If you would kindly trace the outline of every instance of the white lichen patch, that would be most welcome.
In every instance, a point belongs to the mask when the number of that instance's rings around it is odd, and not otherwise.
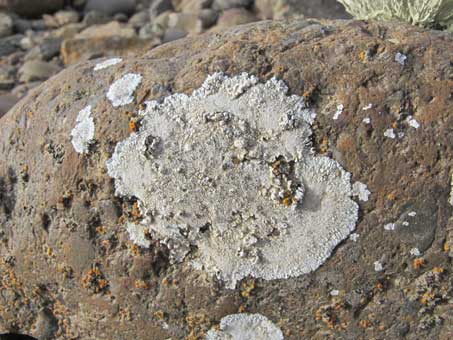
[[[350,176],[334,159],[313,155],[310,139],[314,114],[305,104],[302,97],[287,94],[288,89],[284,83],[274,78],[261,84],[256,77],[245,74],[230,78],[218,72],[208,77],[202,86],[191,95],[177,94],[167,97],[161,102],[148,102],[145,110],[140,112],[142,118],[140,130],[118,144],[112,157],[107,163],[108,174],[115,179],[116,195],[137,197],[144,218],[142,222],[169,248],[173,261],[182,261],[190,250],[196,248],[191,263],[218,277],[230,288],[234,288],[237,281],[247,276],[271,280],[293,277],[316,270],[330,255],[334,248],[354,230],[358,215],[358,206],[351,198]]]
[[[413,217],[415,217],[417,213],[414,211],[412,211],[408,213],[408,216]]]
[[[395,223],[388,223],[384,225],[384,229],[387,231],[394,231],[396,226]]]
[[[110,67],[122,62],[124,60],[121,58],[111,58],[109,59],[108,59],[95,65],[94,69],[92,70],[97,71],[102,70]]]
[[[349,239],[354,242],[357,242],[360,236],[358,233],[352,233],[351,235],[350,233]]]
[[[407,123],[410,124],[408,125],[416,129],[418,129],[420,126],[419,122],[411,116],[410,115],[407,119]]]
[[[407,58],[407,56],[399,52],[397,53],[396,53],[395,57],[395,61],[401,65],[404,66],[406,62]]]
[[[371,123],[371,119],[368,117],[366,117],[361,121],[366,124],[370,124]]]
[[[410,255],[415,256],[417,257],[421,255],[421,253],[419,249],[415,247],[411,249],[410,250]]]
[[[338,296],[340,292],[338,291],[340,290],[333,289],[335,290],[331,290],[329,294],[332,296]]]
[[[89,105],[80,111],[76,119],[76,124],[71,133],[71,141],[74,148],[78,153],[88,153],[90,145],[94,142],[95,127],[93,118],[91,117],[91,113],[92,107]]]
[[[344,108],[343,104],[339,104],[338,106],[337,104],[337,109],[333,117],[333,120],[337,120],[339,117],[343,112]]]
[[[396,138],[396,136],[393,129],[389,128],[391,129],[387,129],[384,133],[384,136],[389,138],[394,139]]]
[[[358,196],[359,200],[366,202],[369,198],[369,196],[371,193],[368,189],[366,185],[366,184],[359,182],[355,182],[352,187],[352,192],[353,196]]]
[[[453,207],[453,175],[452,173],[451,180],[451,184],[450,182],[451,188],[449,200],[450,205],[452,205]]]
[[[142,224],[138,224],[129,222],[126,227],[130,238],[133,243],[141,247],[148,248],[149,248],[151,244],[149,239],[147,238],[146,234],[148,230],[148,228]]]
[[[380,261],[376,261],[372,264],[374,265],[374,270],[377,272],[383,271],[384,268],[381,262]]]
[[[140,84],[142,80],[142,76],[139,74],[130,73],[125,75],[121,78],[115,81],[110,87],[107,93],[107,97],[111,102],[114,107],[124,106],[133,102],[134,100],[134,94],[137,88]]]
[[[249,340],[253,339],[268,340],[284,340],[283,334],[279,327],[278,327],[267,318],[260,314],[250,314],[244,313],[242,314],[237,314],[229,315],[221,319],[220,325],[219,329],[211,329],[206,335],[206,340]]]
[[[373,104],[371,103],[369,103],[369,104],[361,109],[364,111],[365,111],[369,110],[373,108]]]

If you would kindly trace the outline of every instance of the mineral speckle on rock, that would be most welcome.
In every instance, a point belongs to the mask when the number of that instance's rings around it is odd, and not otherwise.
[[[270,340],[282,340],[284,339],[282,331],[277,326],[264,316],[259,314],[250,314],[245,313],[241,314],[237,314],[229,315],[223,318],[220,323],[220,330],[211,330],[207,333],[206,340],[247,340],[251,339]]]
[[[249,275],[267,279],[289,278],[315,270],[327,259],[334,248],[353,231],[358,214],[358,206],[351,198],[350,175],[331,159],[314,155],[309,140],[314,114],[306,105],[301,97],[287,95],[288,89],[284,83],[273,78],[261,84],[256,77],[243,74],[232,78],[217,72],[208,77],[201,88],[189,95],[177,94],[166,98],[161,102],[147,102],[147,109],[141,112],[142,119],[140,130],[118,144],[112,157],[107,163],[108,173],[115,180],[116,194],[139,199],[144,225],[149,226],[170,249],[175,261],[182,261],[192,244],[199,249],[197,259],[208,272],[216,275],[233,289],[237,281]],[[361,186],[360,198],[367,196]]]

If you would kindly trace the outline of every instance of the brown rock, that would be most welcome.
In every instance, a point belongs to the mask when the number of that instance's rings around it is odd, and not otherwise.
[[[217,24],[213,29],[213,31],[219,31],[229,27],[245,24],[257,21],[259,20],[253,13],[243,8],[233,8],[224,11],[218,19]]]
[[[5,9],[16,13],[21,16],[35,18],[40,17],[42,14],[51,13],[63,8],[64,4],[64,0],[41,0],[37,1],[21,0],[0,0],[0,9]]]
[[[65,65],[73,64],[81,60],[86,60],[94,57],[111,56],[118,56],[129,55],[143,51],[150,47],[150,43],[140,40],[132,28],[123,27],[120,23],[114,21],[104,25],[91,26],[78,34],[73,38],[63,41],[61,52]]]
[[[139,57],[127,59],[115,66],[93,73],[97,61],[88,61],[70,67],[34,90],[1,119],[0,150],[0,269],[1,276],[0,332],[14,329],[21,333],[33,334],[33,327],[44,304],[59,322],[54,338],[107,339],[128,338],[157,340],[201,337],[226,314],[240,311],[265,315],[281,327],[286,339],[335,338],[348,339],[443,338],[451,332],[438,321],[447,318],[453,278],[445,240],[451,240],[446,226],[453,210],[450,205],[453,114],[451,64],[453,37],[447,33],[391,23],[343,21],[269,21],[235,27],[225,31],[188,38],[160,46]],[[317,114],[312,136],[315,151],[334,158],[352,175],[352,179],[366,184],[371,193],[368,202],[358,201],[361,212],[356,232],[361,235],[356,242],[345,240],[318,271],[296,278],[270,281],[258,280],[242,282],[236,290],[230,290],[200,270],[195,270],[188,262],[170,264],[166,247],[152,238],[151,249],[139,249],[131,244],[123,221],[133,220],[134,203],[114,196],[114,187],[105,165],[117,143],[131,134],[129,123],[144,100],[161,99],[171,93],[190,93],[201,85],[208,75],[221,71],[233,76],[245,71],[265,81],[274,76],[285,81],[291,94],[303,96]],[[70,136],[80,110],[92,104],[92,115],[96,129],[93,151],[83,155],[75,153]],[[132,103],[115,109],[106,97],[110,84],[127,73],[140,73],[143,78]],[[419,247],[425,259],[422,266],[414,267],[411,247]],[[405,67],[394,61],[397,52],[407,55]],[[373,264],[376,260],[383,262],[384,270],[376,273]],[[407,123],[409,114],[421,125],[417,129]],[[383,224],[398,223],[394,231],[384,231]],[[384,131],[394,128],[396,139],[385,137]],[[344,107],[337,120],[332,119],[340,103]],[[115,207],[121,207],[121,217],[115,222]],[[68,191],[73,199],[64,204]],[[333,289],[338,290],[338,296],[329,296]]]

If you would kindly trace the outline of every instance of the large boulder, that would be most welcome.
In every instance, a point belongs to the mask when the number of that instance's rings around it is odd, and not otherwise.
[[[453,320],[449,311],[452,294],[450,260],[453,235],[451,192],[453,132],[452,67],[453,37],[446,33],[397,24],[353,21],[321,22],[300,20],[256,23],[168,43],[135,58],[91,60],[69,67],[32,91],[0,120],[0,285],[0,332],[19,332],[49,339],[184,339],[203,339],[210,328],[212,337],[236,320],[242,330],[255,319],[253,328],[265,324],[280,339],[280,328],[285,339],[360,338],[392,339],[451,338]],[[301,276],[299,269],[306,259],[280,261],[274,271],[256,271],[266,253],[256,253],[249,272],[235,273],[238,285],[225,285],[222,268],[216,273],[211,261],[232,264],[246,260],[250,253],[240,248],[235,256],[227,252],[222,260],[206,240],[216,240],[219,248],[227,247],[238,224],[246,235],[263,215],[272,216],[279,228],[256,229],[261,241],[249,237],[250,245],[282,252],[275,240],[293,235],[307,235],[304,239],[294,239],[303,249],[294,248],[294,256],[300,253],[317,260]],[[299,161],[287,161],[284,155],[266,165],[272,170],[256,176],[278,176],[289,188],[275,195],[275,206],[249,191],[255,186],[253,168],[262,153],[249,154],[241,149],[263,143],[281,148],[305,150]],[[328,222],[339,231],[346,218],[354,221],[339,233],[319,236],[327,217],[321,214],[318,221],[306,226],[308,231],[284,227],[284,216],[298,213],[299,207],[309,215],[336,207],[328,202],[350,207],[351,211],[332,211]],[[239,209],[258,209],[257,202],[268,207],[259,214],[244,215],[232,212],[237,224],[227,225],[224,245],[218,227],[231,216],[228,207],[240,204]],[[195,230],[192,225],[169,225],[167,230],[157,229],[162,221],[188,221],[193,206],[197,209],[194,221],[212,220]],[[295,168],[321,158],[327,167],[314,168],[307,177],[297,178]],[[249,166],[246,176],[205,177],[201,174]],[[204,102],[209,111],[195,104],[230,82],[214,100]],[[204,130],[192,131],[197,119],[212,126],[212,139]],[[332,241],[341,242],[330,256],[316,257]],[[266,128],[254,126],[228,115],[231,110]],[[224,143],[232,137],[232,155],[224,154]],[[143,132],[150,130],[161,136],[161,141],[151,135],[143,139]],[[298,103],[301,115],[288,106],[288,100]],[[199,170],[196,182],[182,179]],[[161,166],[151,166],[160,156],[168,160]],[[187,211],[172,212],[172,207],[186,204]],[[216,190],[226,202],[207,196]],[[246,317],[232,316],[239,312],[256,313]],[[245,186],[228,187],[229,179]],[[198,212],[217,208],[212,215]],[[342,190],[344,200],[334,200]],[[308,181],[310,176],[320,182],[296,183]],[[350,198],[349,180],[355,196]],[[283,180],[287,171],[292,181]],[[252,134],[241,135],[243,128]]]

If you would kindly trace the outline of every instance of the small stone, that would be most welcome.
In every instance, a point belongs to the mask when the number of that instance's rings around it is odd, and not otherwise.
[[[3,38],[0,38],[0,57],[4,57],[12,54],[18,50],[20,46],[20,41],[22,40],[23,36],[24,35],[14,35],[12,36],[7,37]]]
[[[186,35],[187,37],[187,32],[177,29],[169,28],[171,29],[166,30],[164,35],[162,39],[162,43],[166,43],[172,41],[184,38]]]
[[[18,100],[15,96],[8,94],[4,94],[0,95],[0,118],[4,115],[16,104]]]
[[[98,11],[88,11],[90,12],[86,13],[83,19],[83,22],[86,26],[99,25],[107,24],[111,19],[111,16],[105,13]]]
[[[211,27],[216,23],[218,18],[218,14],[215,10],[211,9],[202,9],[199,14],[199,17],[202,23],[203,28],[205,29]]]
[[[128,16],[126,14],[122,13],[118,13],[113,16],[113,20],[121,23],[124,23],[128,22]]]
[[[172,11],[173,9],[172,1],[170,0],[157,0],[153,1],[149,9],[149,14],[151,19],[155,18],[161,14],[167,11]]]
[[[51,76],[59,72],[62,69],[58,66],[47,62],[39,61],[27,61],[19,70],[20,77],[20,81],[26,83],[35,81],[40,80],[46,80]]]
[[[144,11],[134,14],[129,20],[129,24],[133,27],[137,29],[138,29],[148,23],[150,18],[149,13],[150,12]]]
[[[0,38],[3,38],[8,36],[12,34],[13,32],[13,21],[9,15],[0,12]]]
[[[202,21],[197,17],[199,16],[195,14],[185,13],[171,13],[169,16],[168,26],[173,29],[180,30],[189,33],[201,33],[203,26]]]
[[[210,9],[211,6],[213,2],[213,0],[188,0],[186,1],[182,1],[176,8],[177,11],[180,11],[186,13],[191,13],[200,14],[203,9]]]
[[[54,17],[59,26],[62,26],[73,23],[77,23],[79,21],[80,17],[78,12],[73,10],[61,10],[63,11],[59,11],[54,14]]]
[[[15,13],[22,17],[32,18],[36,18],[40,17],[44,14],[52,13],[63,8],[65,1],[63,0],[32,0],[34,1],[26,0],[3,0],[0,5],[6,3],[6,9]]]
[[[217,22],[217,25],[213,28],[216,32],[226,28],[239,25],[254,22],[259,20],[254,14],[247,10],[243,8],[233,8],[226,10],[222,13]]]
[[[233,8],[249,7],[253,4],[253,0],[214,0],[212,7],[213,9],[218,10],[225,10]]]
[[[136,0],[108,0],[110,1],[102,0],[88,0],[85,6],[85,12],[93,11],[97,11],[105,14],[111,16],[113,16],[118,13],[131,14],[135,11],[136,7]]]

